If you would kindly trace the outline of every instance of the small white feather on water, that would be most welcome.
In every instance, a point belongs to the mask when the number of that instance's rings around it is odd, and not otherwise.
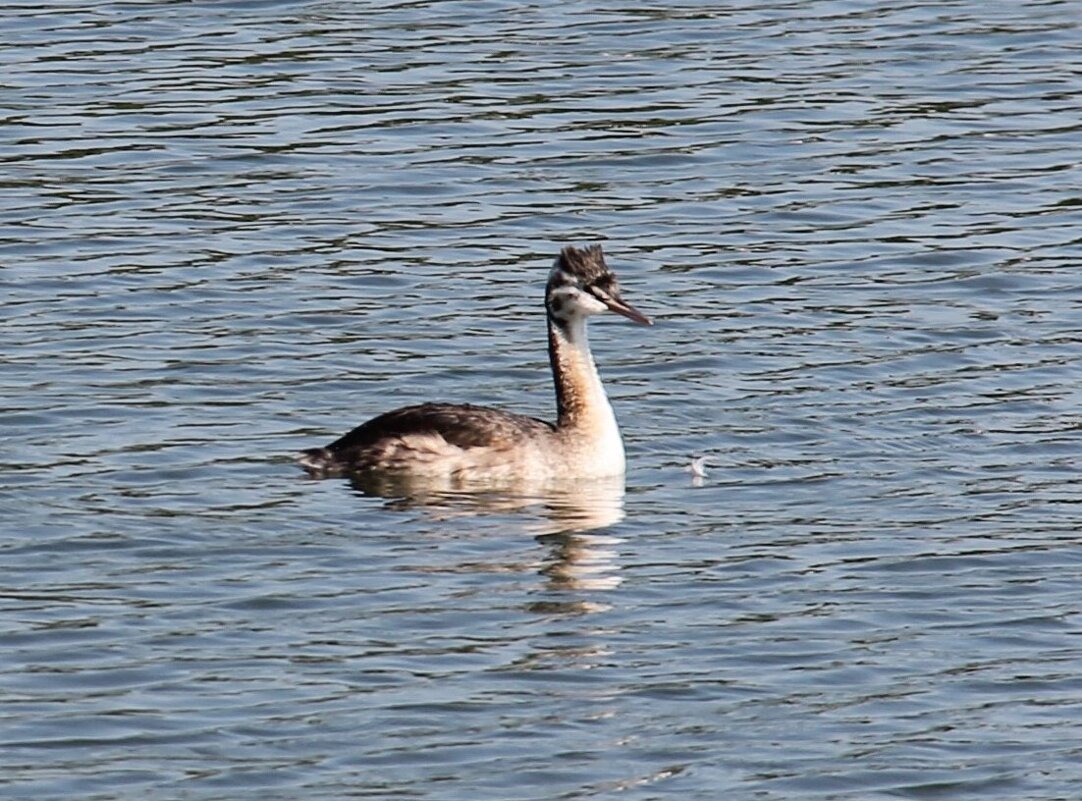
[[[685,471],[691,474],[693,486],[701,486],[703,481],[707,474],[706,469],[706,456],[699,456],[697,457],[692,457],[690,464],[685,467]]]

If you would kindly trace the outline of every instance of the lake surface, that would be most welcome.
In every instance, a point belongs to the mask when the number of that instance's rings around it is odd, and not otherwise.
[[[446,801],[574,799],[1076,799],[1082,782],[1082,168],[1082,32],[1077,5],[1061,2],[577,3],[163,2],[7,3],[0,12],[0,313],[0,797],[7,799],[418,799]],[[630,464],[626,482],[520,497],[488,493],[424,499],[369,496],[346,480],[307,480],[290,458],[393,406],[430,399],[482,402],[549,417],[553,405],[540,304],[545,273],[562,244],[602,241],[630,301],[658,320],[651,330],[604,318],[591,327],[594,350],[622,424]],[[708,458],[705,479],[685,472],[693,455]]]

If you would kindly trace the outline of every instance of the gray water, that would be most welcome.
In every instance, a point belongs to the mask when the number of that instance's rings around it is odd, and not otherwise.
[[[0,58],[0,345],[0,797],[14,799],[743,799],[1072,799],[1082,785],[1082,491],[1082,364],[1082,33],[1078,5],[1065,2],[742,2],[733,4],[164,2],[3,4]],[[605,318],[592,325],[592,343],[623,428],[630,463],[626,483],[537,496],[378,497],[344,480],[306,480],[290,453],[324,443],[379,411],[427,398],[485,403],[548,417],[553,405],[539,301],[545,274],[559,246],[602,241],[630,301],[658,319],[652,330]],[[684,471],[693,455],[708,457],[704,480]]]

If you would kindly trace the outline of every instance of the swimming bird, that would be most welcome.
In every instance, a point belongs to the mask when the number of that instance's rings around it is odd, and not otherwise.
[[[607,264],[600,245],[581,248],[563,247],[549,274],[545,292],[549,355],[556,395],[556,423],[492,408],[469,404],[427,403],[404,407],[374,417],[325,447],[308,449],[300,454],[297,461],[313,476],[365,473],[384,475],[435,478],[460,484],[476,481],[578,479],[620,476],[625,472],[625,452],[616,419],[600,379],[587,340],[587,319],[610,310],[644,326],[653,322],[623,299],[617,278]]]

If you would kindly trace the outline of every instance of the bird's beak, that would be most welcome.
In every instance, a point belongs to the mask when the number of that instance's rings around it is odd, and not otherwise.
[[[636,323],[643,325],[652,325],[652,320],[648,317],[640,312],[621,298],[607,295],[600,298],[607,308],[612,311],[622,315]]]

